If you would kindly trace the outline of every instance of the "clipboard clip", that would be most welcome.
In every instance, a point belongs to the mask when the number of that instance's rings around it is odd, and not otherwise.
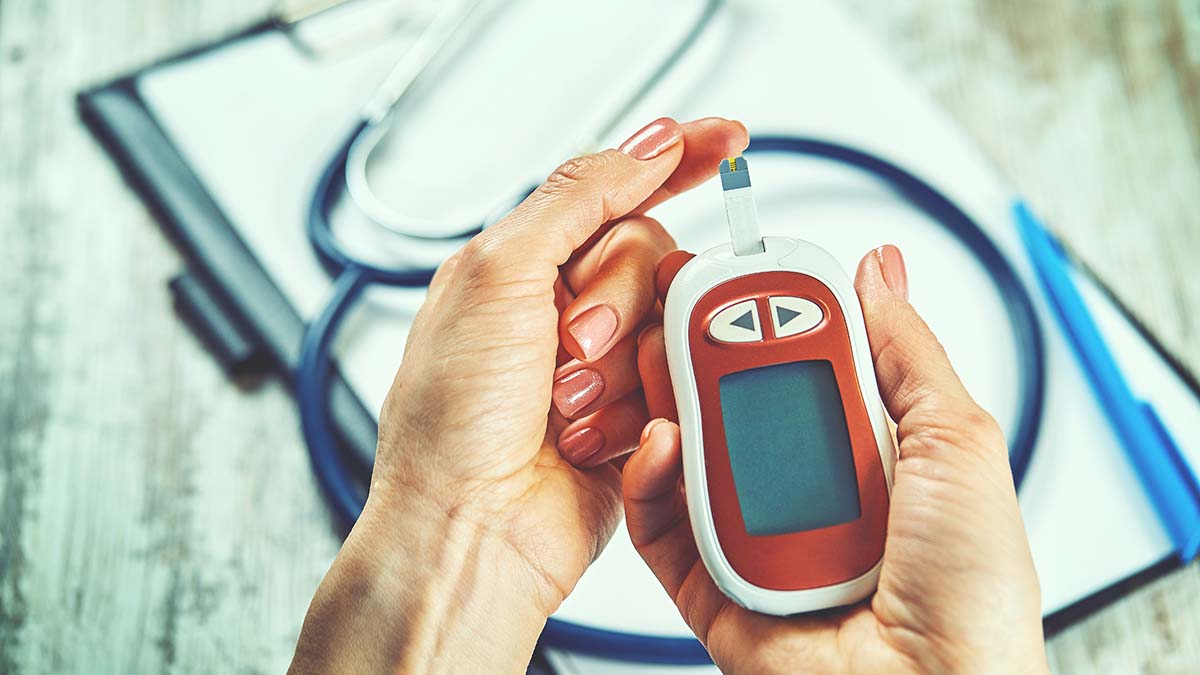
[[[435,19],[439,4],[433,0],[278,0],[270,13],[270,21],[278,27],[302,54],[314,60],[337,58],[353,54],[393,38],[418,35]]]

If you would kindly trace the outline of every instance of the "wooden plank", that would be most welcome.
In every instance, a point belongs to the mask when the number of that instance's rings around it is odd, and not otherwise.
[[[71,97],[77,89],[261,17],[268,1],[80,2],[34,0],[0,3],[0,115],[0,284],[7,296],[0,304],[0,597],[0,673],[281,672],[288,661],[307,602],[337,546],[300,442],[293,405],[283,388],[273,383],[247,394],[230,385],[173,313],[164,283],[181,267],[177,256],[137,199],[124,187],[112,164],[76,120]]]
[[[304,457],[291,400],[277,383],[247,393],[229,384],[172,312],[164,286],[181,261],[74,116],[70,97],[79,88],[245,24],[265,12],[271,0],[94,0],[2,0],[0,6],[0,173],[0,331],[0,672],[279,672],[285,667],[308,599],[338,545]],[[1200,6],[1185,0],[1134,2],[1055,0],[881,3],[868,0],[839,0],[929,93],[945,106],[1072,246],[1113,281],[1151,327],[1195,369],[1200,370],[1200,285],[1190,263],[1200,245]],[[1048,647],[1058,672],[1178,672],[1200,662],[1200,575],[1193,564],[1062,633]]]
[[[1186,1],[978,0],[967,2],[880,3],[869,0],[843,0],[842,4],[871,30],[915,80],[949,111],[1067,243],[1104,276],[1132,308],[1194,372],[1200,372],[1200,283],[1194,260],[1200,253],[1200,30],[1200,5]],[[1057,635],[1047,647],[1056,672],[1193,672],[1200,661],[1200,567],[1193,563]]]

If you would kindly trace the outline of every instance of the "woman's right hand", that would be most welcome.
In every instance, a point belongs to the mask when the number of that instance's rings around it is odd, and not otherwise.
[[[877,593],[859,605],[808,615],[782,618],[755,613],[737,606],[716,587],[699,557],[689,522],[683,491],[680,434],[674,422],[653,419],[644,430],[641,445],[625,466],[623,488],[627,521],[632,541],[677,605],[683,617],[724,672],[953,672],[1046,672],[1038,584],[1009,469],[1005,439],[996,423],[966,392],[936,338],[908,302],[906,273],[899,249],[887,245],[867,255],[860,264],[855,284],[862,305],[881,396],[897,427],[900,457],[896,467],[884,557]],[[674,404],[667,375],[661,327],[650,327],[639,338],[639,366],[651,415],[673,418]]]

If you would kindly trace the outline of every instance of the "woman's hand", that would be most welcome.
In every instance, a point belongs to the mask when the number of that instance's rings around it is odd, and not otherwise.
[[[904,263],[896,247],[886,246],[868,255],[859,266],[855,285],[863,308],[880,391],[888,411],[898,423],[899,448],[883,563],[877,593],[859,605],[806,616],[778,618],[741,609],[719,591],[699,559],[681,487],[681,451],[679,429],[672,421],[654,420],[645,428],[640,448],[625,465],[624,494],[627,521],[633,542],[679,608],[682,615],[724,672],[887,672],[1046,672],[1039,590],[1009,468],[1005,441],[997,424],[965,391],[937,340],[908,302]],[[650,327],[640,338],[640,365],[651,414],[673,417],[674,405],[667,374],[661,327]]]
[[[657,260],[675,245],[659,224],[643,214],[648,208],[712,176],[721,157],[739,154],[749,140],[741,124],[714,118],[680,125],[666,118],[645,127],[620,148],[568,161],[508,216],[476,237],[438,270],[408,338],[403,361],[381,414],[378,451],[366,508],[313,600],[292,665],[295,672],[378,671],[524,672],[541,628],[606,543],[621,514],[620,471],[608,461],[633,449],[648,418],[637,372],[636,337],[657,306],[652,278]]]

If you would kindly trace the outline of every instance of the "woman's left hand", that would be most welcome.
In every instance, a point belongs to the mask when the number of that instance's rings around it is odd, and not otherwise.
[[[620,471],[610,460],[633,449],[648,418],[638,379],[636,341],[639,330],[655,312],[654,270],[658,261],[675,244],[658,223],[643,214],[648,208],[712,176],[721,158],[739,154],[749,141],[740,123],[712,118],[680,125],[669,119],[656,120],[620,147],[568,161],[507,217],[478,236],[439,269],[408,339],[402,363],[381,415],[377,456],[367,506],[313,600],[293,661],[293,672],[403,670],[473,672],[523,672],[542,627],[608,541],[621,513]]]

